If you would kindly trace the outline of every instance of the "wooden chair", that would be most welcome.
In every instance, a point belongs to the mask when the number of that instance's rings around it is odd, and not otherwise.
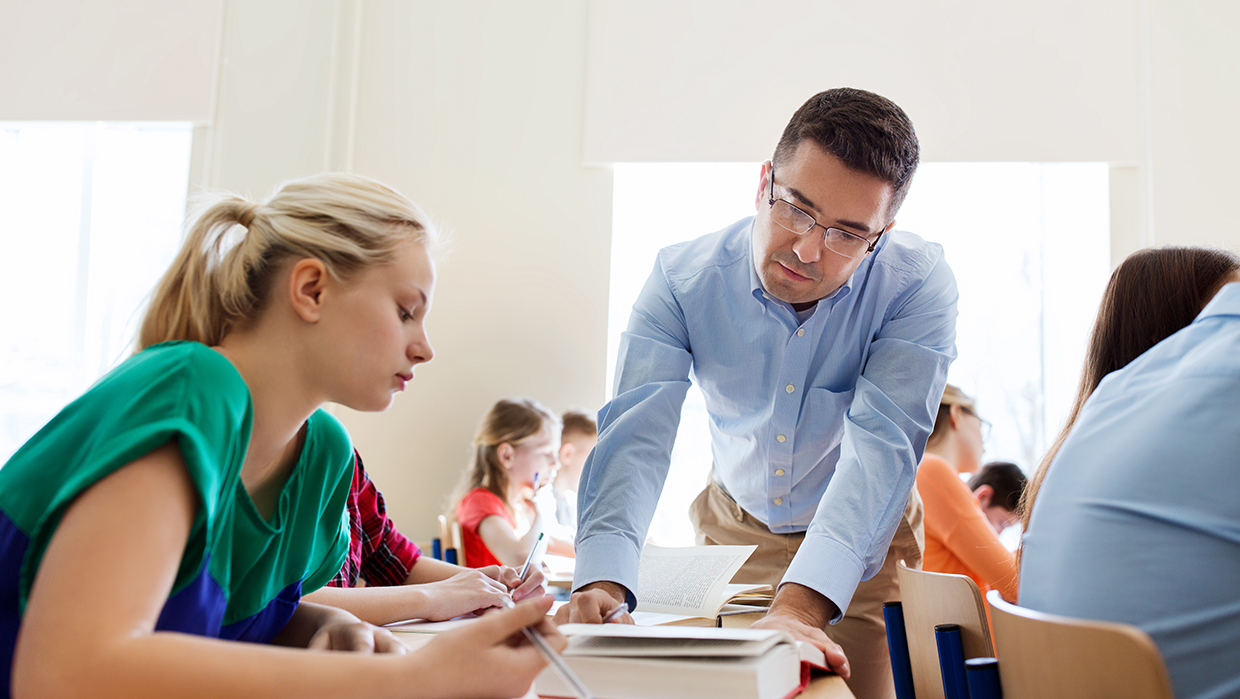
[[[1000,676],[1005,699],[1053,697],[1064,699],[1173,699],[1173,693],[1162,657],[1150,637],[1138,628],[1124,624],[1077,619],[1034,611],[1005,602],[995,590],[987,594],[998,654]]]
[[[953,623],[960,626],[965,658],[993,657],[994,651],[981,593],[976,584],[967,576],[929,572],[911,569],[900,560],[897,571],[915,692],[917,699],[944,699],[944,690],[934,629],[936,625]]]
[[[454,516],[442,514],[438,516],[441,545],[445,551],[449,548],[455,549],[457,553],[457,565],[467,567],[463,545],[463,538],[460,525]]]

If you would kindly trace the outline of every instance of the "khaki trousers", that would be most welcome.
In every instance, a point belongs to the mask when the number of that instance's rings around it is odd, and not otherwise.
[[[860,583],[842,620],[823,629],[826,635],[841,646],[849,660],[852,677],[846,682],[857,699],[893,699],[895,695],[882,608],[883,602],[900,600],[896,569],[897,562],[902,559],[911,567],[920,568],[924,541],[923,510],[920,497],[914,487],[903,518],[891,543],[882,568],[875,577]],[[739,583],[765,583],[777,586],[804,538],[804,533],[777,534],[744,510],[713,481],[691,504],[689,515],[696,529],[698,545],[755,545],[759,546],[732,580]]]

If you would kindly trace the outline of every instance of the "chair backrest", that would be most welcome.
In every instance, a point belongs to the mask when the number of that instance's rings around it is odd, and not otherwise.
[[[453,514],[439,514],[438,518],[441,546],[444,551],[450,548],[456,550],[457,564],[463,567],[467,566],[463,545],[463,537],[460,525]]]
[[[976,584],[967,576],[929,572],[911,569],[900,561],[897,570],[915,692],[918,699],[944,699],[944,691],[934,627],[940,624],[954,623],[960,626],[965,659],[994,656],[994,651],[981,594]]]
[[[1065,699],[1106,698],[1145,699],[1173,699],[1173,693],[1162,657],[1150,637],[1138,628],[1124,624],[1077,619],[1038,612],[1005,602],[995,590],[987,594],[993,624],[1004,699],[1055,697]]]
[[[457,551],[458,560],[457,564],[463,567],[470,566],[466,559],[463,543],[463,538],[462,529],[459,522],[453,517],[451,523],[453,544]]]

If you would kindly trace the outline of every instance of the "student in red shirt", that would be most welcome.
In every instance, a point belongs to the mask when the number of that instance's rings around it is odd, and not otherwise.
[[[456,516],[461,528],[466,565],[474,568],[495,565],[520,566],[527,557],[543,528],[542,518],[533,502],[534,489],[539,484],[547,485],[553,481],[558,464],[557,455],[560,445],[560,419],[537,401],[525,398],[500,400],[487,412],[475,438],[475,457],[467,473],[467,491],[456,506]],[[548,551],[561,555],[571,555],[572,543],[553,539]]]

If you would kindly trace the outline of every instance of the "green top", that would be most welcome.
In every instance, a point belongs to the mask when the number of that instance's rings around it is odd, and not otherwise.
[[[20,555],[19,612],[24,610],[31,583],[45,550],[67,506],[81,493],[109,474],[171,440],[176,440],[199,497],[199,506],[160,627],[186,625],[165,617],[207,616],[206,626],[184,619],[188,626],[208,635],[220,635],[218,628],[255,617],[282,597],[286,611],[275,614],[278,626],[263,636],[275,634],[293,611],[300,589],[317,590],[340,570],[348,549],[349,525],[345,506],[353,473],[352,445],[347,432],[337,420],[319,409],[308,418],[303,447],[270,520],[262,519],[239,478],[251,432],[253,412],[249,389],[227,358],[198,342],[172,342],[153,346],[128,359],[63,410],[19,450],[0,471],[0,511],[29,541],[20,549],[8,542],[0,555],[14,565]],[[172,597],[190,588],[184,596],[194,598],[187,608],[172,604]],[[6,575],[4,561],[0,559],[0,576]]]

